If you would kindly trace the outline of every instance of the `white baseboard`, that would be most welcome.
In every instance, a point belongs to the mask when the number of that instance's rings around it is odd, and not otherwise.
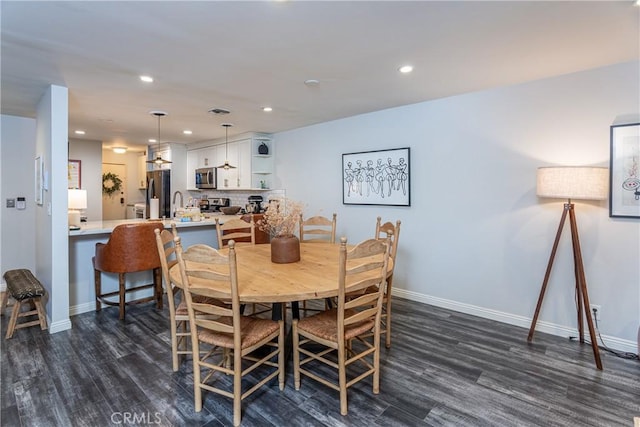
[[[85,303],[77,305],[70,307],[69,311],[69,315],[72,316],[92,311],[95,311],[95,302],[88,302],[90,303]]]
[[[449,300],[400,289],[394,288],[391,294],[399,297],[440,307],[504,323],[529,329],[531,324],[532,318],[522,316]],[[577,329],[542,321],[538,321],[536,325],[536,331],[547,333],[556,336],[566,337],[579,335]],[[633,341],[611,336],[602,335],[602,339],[604,340],[607,347],[619,351],[636,353],[638,349],[638,343]]]
[[[47,315],[47,319],[49,326],[49,333],[52,334],[63,331],[71,329],[72,327],[71,321],[68,319],[61,321],[52,323],[50,317],[49,319]]]

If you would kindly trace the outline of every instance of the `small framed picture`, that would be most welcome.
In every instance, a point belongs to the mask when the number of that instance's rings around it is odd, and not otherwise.
[[[43,173],[43,160],[41,156],[37,156],[35,159],[35,201],[37,205],[43,205],[43,195],[44,183],[43,178],[44,180]]]
[[[640,218],[640,123],[611,126],[610,167],[610,178],[609,217],[615,217]]]
[[[73,160],[69,159],[68,162],[68,189],[81,189],[81,160]]]
[[[343,194],[343,204],[374,205],[410,206],[410,147],[392,149],[342,154]]]

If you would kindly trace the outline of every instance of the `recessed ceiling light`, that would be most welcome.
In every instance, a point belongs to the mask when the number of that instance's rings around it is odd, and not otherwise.
[[[85,131],[81,130],[75,130],[75,132],[73,133],[80,135],[85,135]]]
[[[121,154],[123,154],[127,152],[127,147],[113,147],[112,149],[114,153]]]
[[[273,111],[272,107],[267,106],[262,108],[263,112],[271,112]]]
[[[148,139],[148,142],[151,143],[156,143],[157,141],[156,139],[152,138]]]
[[[315,79],[309,79],[304,81],[304,84],[310,87],[318,86],[320,82],[319,80]]]
[[[190,130],[183,130],[183,134],[187,135],[191,135],[193,132]]]
[[[146,75],[141,75],[140,78],[141,81],[148,83],[150,83],[154,81],[153,77]]]
[[[404,65],[398,69],[400,72],[405,74],[409,73],[413,71],[413,66],[409,65]]]

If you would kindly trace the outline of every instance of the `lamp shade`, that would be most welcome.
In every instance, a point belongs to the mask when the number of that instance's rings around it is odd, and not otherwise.
[[[72,210],[87,209],[87,191],[79,189],[68,189],[68,209]]]
[[[586,200],[606,200],[608,193],[608,179],[609,177],[608,168],[600,167],[558,166],[560,167],[539,167],[537,173],[537,182],[536,193],[538,197]]]

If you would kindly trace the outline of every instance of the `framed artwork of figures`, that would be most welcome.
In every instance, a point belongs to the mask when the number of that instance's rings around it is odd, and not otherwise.
[[[69,159],[68,162],[68,189],[81,189],[81,160],[73,160]]]
[[[609,197],[610,217],[617,217],[640,218],[640,124],[611,125],[610,169],[610,193]]]
[[[342,154],[343,194],[343,204],[406,206],[410,206],[410,147],[392,149]]]

